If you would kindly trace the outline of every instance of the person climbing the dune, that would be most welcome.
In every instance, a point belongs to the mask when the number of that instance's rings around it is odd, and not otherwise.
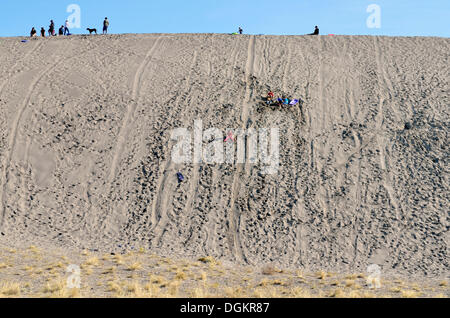
[[[107,17],[106,17],[103,23],[103,34],[107,34],[108,33],[109,21]]]
[[[319,29],[318,26],[315,26],[315,29],[313,33],[307,35],[319,35],[320,31],[319,33]]]
[[[32,37],[36,36],[37,32],[35,28],[33,27],[30,33],[30,37]]]

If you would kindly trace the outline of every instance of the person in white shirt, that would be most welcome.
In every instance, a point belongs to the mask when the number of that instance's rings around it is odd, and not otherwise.
[[[68,35],[70,34],[69,27],[69,22],[67,19],[65,22],[64,35]]]

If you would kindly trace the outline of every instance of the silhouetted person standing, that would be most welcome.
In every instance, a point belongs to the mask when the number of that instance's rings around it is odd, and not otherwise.
[[[108,32],[109,22],[107,17],[106,17],[103,23],[103,34],[107,34]]]
[[[46,32],[43,26],[41,29],[41,36],[44,37],[45,37],[45,34]]]
[[[48,32],[49,34],[49,36],[53,36],[55,33],[55,26],[53,20],[51,20],[51,21]]]
[[[239,29],[239,34],[243,34],[243,30],[240,26]]]
[[[319,30],[318,26],[315,26],[315,29],[313,33],[307,35],[319,35]]]

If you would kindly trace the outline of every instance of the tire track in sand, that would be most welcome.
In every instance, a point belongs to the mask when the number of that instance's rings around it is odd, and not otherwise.
[[[403,210],[397,199],[397,194],[394,189],[392,175],[387,165],[388,161],[388,157],[385,150],[384,144],[391,144],[386,142],[386,136],[384,136],[385,129],[384,116],[385,93],[383,91],[381,84],[384,83],[388,90],[387,95],[392,99],[391,91],[393,93],[393,87],[382,65],[383,56],[381,51],[380,40],[378,37],[374,37],[374,45],[376,57],[377,71],[377,75],[379,79],[379,95],[380,97],[378,105],[378,114],[376,120],[377,129],[381,132],[376,137],[378,147],[380,154],[380,164],[383,180],[383,186],[386,190],[390,202],[394,209],[396,221],[400,222],[400,212],[403,216]],[[395,244],[393,241],[391,248],[393,248],[398,260],[398,254],[402,250],[397,248],[399,243],[400,237],[403,231],[408,226],[400,223],[401,230],[397,231],[395,237]],[[398,115],[394,109],[392,114],[398,118]],[[380,75],[383,77],[381,82]]]
[[[44,42],[43,41],[39,41],[29,52],[24,55],[24,57],[14,64],[11,68],[11,69],[15,69],[17,65],[19,65],[21,64],[28,59],[28,57],[40,48]],[[3,90],[7,83],[10,82],[11,78],[7,78],[9,79],[3,81],[0,85],[0,97],[3,92]]]
[[[322,36],[318,36],[318,43],[319,51],[318,55],[319,65],[318,73],[319,109],[321,112],[321,116],[319,130],[321,133],[325,130],[327,118],[326,103],[324,97],[327,87],[325,84],[325,75],[324,64],[326,60],[322,55],[325,50],[324,46],[325,44]],[[315,146],[314,139],[318,136],[316,135],[311,141],[311,154],[315,169],[316,169],[317,173],[316,175],[321,176],[326,167],[326,162],[323,162],[320,157],[323,156],[324,158],[329,156],[330,149],[329,148],[326,141],[321,144],[319,140]],[[318,185],[318,190],[316,193],[316,199],[321,211],[323,214],[324,231],[322,235],[328,238],[330,231],[330,226],[328,221],[330,209],[327,203],[327,198],[328,194],[326,189],[319,180]],[[325,244],[325,254],[329,256],[329,247]]]
[[[109,186],[108,189],[108,194],[110,191],[111,185],[116,175],[117,166],[120,159],[120,156],[130,128],[130,120],[134,117],[135,111],[137,107],[139,94],[140,94],[142,79],[145,71],[152,60],[154,52],[161,39],[161,36],[155,40],[155,42],[147,53],[143,61],[139,67],[135,75],[133,83],[131,98],[131,102],[128,106],[127,112],[121,126],[117,140],[116,147],[111,165],[108,181]]]
[[[232,57],[232,62],[230,71],[227,76],[230,81],[232,81],[234,77],[235,73],[235,70],[237,62],[237,57],[239,52],[238,47],[238,41],[235,41],[235,45],[233,47],[231,55]]]
[[[12,155],[17,142],[18,128],[23,115],[31,101],[34,92],[37,86],[46,75],[54,70],[64,62],[68,62],[70,59],[81,56],[85,53],[90,51],[92,48],[88,48],[77,55],[76,56],[59,58],[55,63],[53,63],[40,72],[31,83],[25,94],[24,102],[19,107],[16,117],[14,118],[11,131],[9,135],[9,145],[6,150],[6,154],[3,165],[2,175],[0,186],[0,229],[3,229],[5,214],[6,216],[6,207],[4,206],[5,194],[5,190],[9,177],[9,171]]]
[[[205,244],[206,254],[211,254],[211,251],[217,251],[217,227],[220,218],[217,209],[213,209],[209,215],[213,214],[208,220],[206,227],[207,238]],[[231,58],[230,69],[227,73],[232,75],[228,79],[233,81],[235,66],[236,68],[237,63],[239,40],[241,38],[234,38],[234,44],[232,53],[230,54]],[[223,177],[223,175],[218,167],[212,167],[212,175],[211,179],[213,184],[219,184]],[[212,205],[220,204],[220,195],[219,191],[215,191],[212,201]]]
[[[156,247],[165,231],[165,228],[168,221],[167,213],[166,209],[161,208],[166,207],[170,195],[173,195],[173,189],[174,185],[173,182],[168,182],[169,178],[173,179],[174,178],[173,174],[174,164],[170,154],[169,154],[164,165],[164,169],[162,170],[162,174],[158,179],[155,193],[156,197],[152,203],[151,216],[151,222],[152,226],[150,232],[154,235],[154,239],[151,241],[152,247]],[[185,86],[183,89],[184,93],[177,96],[175,104],[180,103],[180,99],[187,94],[189,90],[192,76],[198,57],[198,52],[195,50],[189,74],[185,82]],[[169,153],[172,147],[173,141],[169,140],[168,149]],[[195,172],[195,165],[194,170]]]
[[[191,216],[196,207],[196,200],[198,196],[201,178],[200,174],[203,170],[204,163],[198,165],[198,164],[193,163],[193,172],[189,187],[188,193],[195,193],[189,196],[183,209],[181,215]],[[215,238],[215,235],[210,235],[215,233],[214,223],[217,218],[215,215],[210,216],[217,211],[208,211],[206,228],[207,230],[203,232],[206,237],[204,241],[203,247],[205,255],[216,246],[214,245],[210,245],[209,242]],[[212,88],[216,85],[212,76],[213,68],[210,62],[210,66],[206,88],[206,96],[211,96]],[[232,76],[236,62],[234,58],[232,67],[223,75],[227,77]],[[213,185],[217,173],[215,168],[211,168],[211,182]],[[237,56],[237,41],[235,41],[235,45],[233,47],[232,56]],[[214,49],[214,37],[212,37],[210,47]],[[186,245],[192,236],[191,236],[183,243]],[[215,55],[214,50],[209,54]],[[161,243],[162,237],[161,237],[158,242]]]
[[[297,201],[294,207],[295,211],[295,215],[298,217],[299,223],[295,230],[296,237],[298,241],[294,248],[294,254],[296,258],[296,262],[305,267],[306,261],[308,258],[307,251],[308,253],[308,237],[307,228],[305,225],[307,219],[307,215],[303,195],[304,191],[302,191],[301,182],[301,171],[296,171],[296,177],[297,181],[295,184],[295,192],[298,196]],[[311,69],[303,51],[301,47],[298,51],[299,53],[300,59],[307,70],[306,83],[304,87],[305,95],[305,101],[310,101],[309,91],[309,87],[311,78]],[[300,106],[300,117],[296,119],[299,121],[300,131],[304,129],[301,124],[306,124],[306,120],[302,110],[302,106]]]
[[[41,41],[38,41],[38,43],[18,61],[13,65],[10,69],[14,70],[17,66],[21,64],[28,59],[28,57],[38,50],[43,44],[45,42]],[[0,182],[0,213],[4,214],[2,212],[3,210],[3,190],[5,178],[3,174],[2,173],[2,178]],[[0,85],[0,97],[2,96],[4,88],[5,88],[6,84],[10,82],[11,78],[7,78],[9,79],[3,81]],[[2,224],[2,220],[0,220],[0,227]],[[12,78],[16,77],[17,76],[13,76]],[[2,217],[3,220],[3,216]]]
[[[240,190],[240,176],[243,172],[243,167],[247,164],[238,164],[234,177],[232,185],[232,193],[230,201],[231,215],[228,221],[229,222],[228,239],[229,247],[236,260],[241,262],[243,261],[247,263],[247,259],[242,250],[243,248],[240,239],[239,229],[240,225],[240,217],[238,209],[236,205],[236,200]],[[249,104],[252,92],[251,85],[251,77],[254,69],[255,55],[255,45],[256,39],[253,35],[249,41],[247,61],[245,71],[246,80],[245,81],[245,95],[243,100],[241,116],[242,128],[246,129],[248,125],[249,108]],[[247,153],[244,160],[247,162]],[[245,154],[247,152],[246,148]]]
[[[394,190],[392,186],[392,178],[391,174],[387,168],[386,170],[386,163],[388,159],[386,156],[384,146],[383,147],[385,137],[379,135],[385,131],[384,126],[384,107],[385,100],[384,95],[381,84],[383,81],[387,86],[389,91],[392,88],[389,84],[382,66],[382,55],[379,40],[377,37],[374,37],[374,42],[376,58],[377,70],[378,76],[382,75],[382,82],[379,77],[379,95],[380,97],[378,105],[377,128],[381,133],[376,134],[376,138],[379,150],[380,150],[380,165],[382,169],[383,177],[383,185],[387,192],[390,200],[394,208],[396,215],[396,219],[399,219],[399,205],[396,199],[396,195]]]

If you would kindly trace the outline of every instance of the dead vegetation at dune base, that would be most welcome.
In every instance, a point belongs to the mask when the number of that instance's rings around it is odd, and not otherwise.
[[[280,269],[269,264],[258,267],[244,267],[228,266],[210,256],[202,256],[195,260],[172,259],[150,254],[144,249],[122,254],[99,254],[83,251],[78,254],[64,255],[63,253],[49,252],[33,246],[22,250],[14,249],[0,249],[0,297],[23,297],[27,298],[40,297],[63,298],[100,297],[175,298],[179,297],[202,298],[216,297],[223,298],[343,298],[442,297],[446,298],[450,295],[447,280],[429,280],[425,281],[388,278],[381,278],[380,288],[372,288],[366,273],[335,273],[322,271],[309,273],[294,269]],[[79,268],[79,287],[69,288],[71,282],[76,282],[73,275],[77,273],[75,269]]]

